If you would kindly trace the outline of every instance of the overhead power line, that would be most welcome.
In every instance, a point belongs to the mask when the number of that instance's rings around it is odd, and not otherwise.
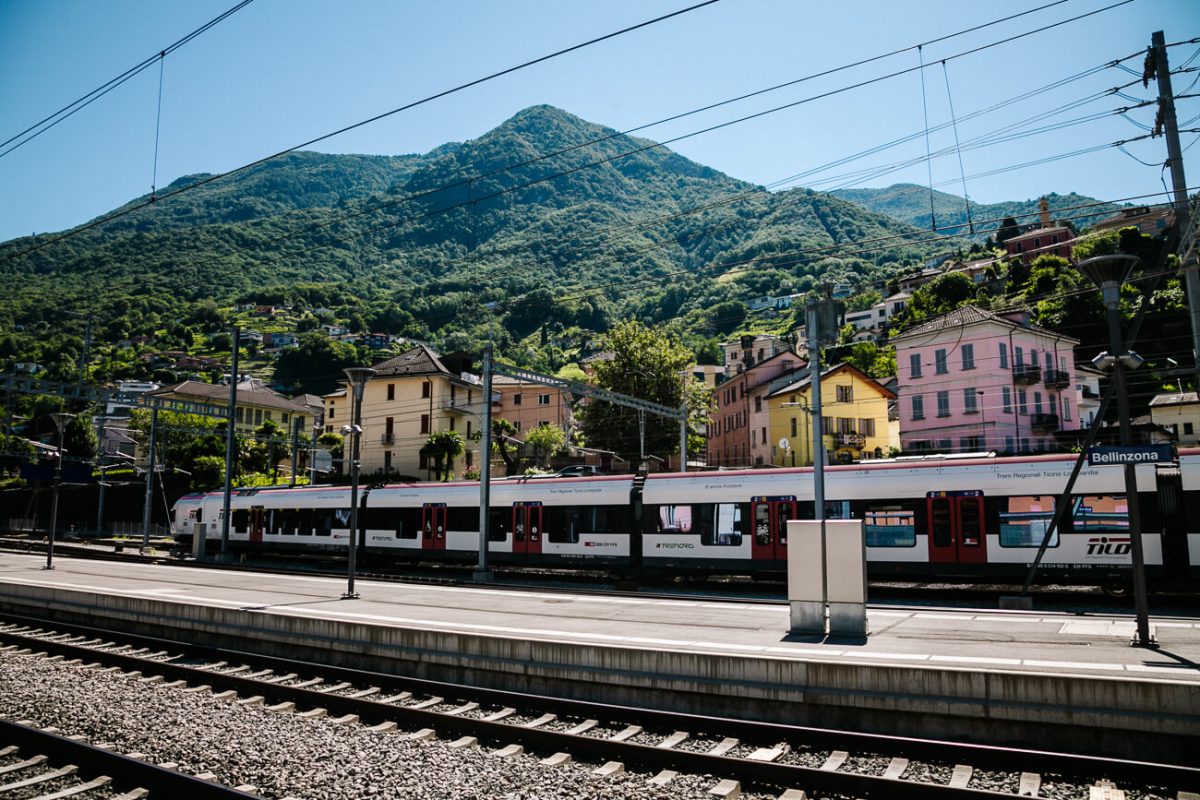
[[[284,149],[223,173],[213,175],[143,202],[130,205],[120,211],[99,218],[18,253],[14,258],[18,258],[72,236],[127,215],[155,203],[245,171],[282,156],[405,111],[526,68],[593,45],[714,4],[720,0],[704,0],[699,3],[541,56],[419,99]]]
[[[25,249],[2,262],[7,263],[63,240],[183,193],[247,170],[271,160],[369,123],[539,62],[710,4],[718,0],[704,2],[539,58],[397,108],[286,149],[221,174],[214,175],[144,202],[134,204]],[[616,133],[487,173],[491,175],[508,171],[585,146],[652,127],[840,71],[913,50],[920,46],[942,41],[1061,4],[1064,0],[1057,1],[903,48],[742,95]],[[628,156],[778,112],[820,99],[909,73],[921,67],[912,67],[841,88],[655,143],[622,155]],[[1065,25],[1128,4],[1134,0],[1120,0],[1107,6],[952,55],[942,60],[951,60]],[[463,186],[487,176],[479,175],[387,204],[407,201],[455,187]],[[1140,51],[1113,63],[1143,55]],[[600,166],[614,159],[609,159],[586,166]],[[471,201],[488,200],[490,196]]]
[[[207,31],[251,3],[254,0],[243,0],[236,5],[211,20],[165,48],[159,51],[93,90],[11,137],[0,143],[0,154],[0,159],[37,137],[139,74],[143,71]]]

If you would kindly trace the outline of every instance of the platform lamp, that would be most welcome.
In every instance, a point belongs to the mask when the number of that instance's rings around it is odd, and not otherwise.
[[[1107,314],[1110,344],[1110,351],[1099,354],[1092,363],[1102,370],[1112,369],[1117,401],[1121,446],[1129,447],[1132,437],[1125,371],[1139,367],[1144,361],[1137,354],[1123,349],[1119,308],[1120,288],[1139,261],[1137,255],[1099,255],[1076,264],[1078,270],[1091,280],[1101,291]],[[1147,594],[1135,465],[1127,462],[1124,466],[1124,478],[1129,524],[1136,617],[1136,635],[1132,642],[1133,646],[1152,647],[1156,645],[1149,631]]]
[[[70,420],[74,419],[76,415],[64,412],[56,412],[49,415],[57,428],[58,438],[58,444],[56,454],[56,462],[53,480],[51,512],[48,540],[47,559],[44,569],[49,570],[53,569],[53,552],[56,532],[59,497],[62,478],[63,444],[65,427]]]
[[[355,590],[355,578],[356,552],[358,544],[358,491],[360,464],[361,422],[362,399],[366,383],[377,371],[368,367],[351,367],[344,370],[353,392],[353,414],[349,432],[352,437],[351,464],[351,496],[350,531],[348,563],[348,583],[346,592],[342,594],[342,599],[356,599],[360,596]]]

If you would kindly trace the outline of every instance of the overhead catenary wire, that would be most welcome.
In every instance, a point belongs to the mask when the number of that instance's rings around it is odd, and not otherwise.
[[[494,74],[389,111],[254,161],[235,169],[194,182],[157,198],[161,201],[210,183],[243,172],[273,159],[399,112],[518,69],[579,48],[701,7],[717,0],[709,1],[622,30]],[[910,67],[835,90],[744,116],[659,142],[627,154],[623,157],[666,145],[756,119],[823,98],[910,73],[920,67]],[[1114,3],[1078,15],[972,48],[947,57],[946,60],[953,60],[1054,29],[1114,9],[1132,2],[1134,0],[1120,0]],[[150,201],[133,204],[64,233],[36,243],[14,254],[0,264],[7,263],[108,222],[138,211],[151,205]],[[943,37],[948,38],[995,23],[993,22]],[[1118,61],[1122,61],[1141,55],[1140,51]],[[610,159],[591,165],[596,166],[608,163]],[[870,58],[862,63],[868,63],[878,58]],[[767,91],[791,84],[782,84]],[[491,198],[476,198],[477,202]],[[1055,2],[1043,7],[1048,7],[1059,4]],[[913,45],[900,51],[912,50]]]
[[[0,159],[44,133],[137,75],[158,61],[182,47],[251,3],[254,0],[243,0],[234,6],[178,40],[135,65],[119,75],[0,143]]]
[[[526,61],[405,104],[310,139],[228,171],[206,177],[149,201],[134,204],[43,242],[38,243],[16,255],[19,257],[90,229],[122,217],[160,201],[243,172],[282,156],[433,101],[535,65],[699,9],[714,4],[720,0],[703,0],[694,5],[650,19]]]

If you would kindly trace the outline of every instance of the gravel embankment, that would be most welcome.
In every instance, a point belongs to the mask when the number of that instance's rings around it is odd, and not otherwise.
[[[213,699],[212,695],[193,693],[27,655],[0,653],[0,715],[58,727],[67,735],[81,734],[96,742],[109,742],[122,752],[142,752],[153,762],[177,762],[181,771],[193,774],[211,772],[226,785],[253,785],[263,797],[354,800],[477,798],[647,800],[712,799],[708,791],[720,781],[714,776],[678,777],[665,787],[650,786],[648,773],[629,772],[602,778],[589,773],[599,765],[574,762],[564,767],[545,767],[537,761],[549,753],[506,759],[490,756],[491,746],[453,750],[443,741],[406,741],[400,732],[371,732],[361,725],[337,725],[326,719],[305,719]],[[742,797],[763,800],[777,794],[745,793]]]

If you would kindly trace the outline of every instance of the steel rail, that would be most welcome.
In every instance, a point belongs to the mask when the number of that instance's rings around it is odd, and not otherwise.
[[[414,691],[429,695],[550,712],[563,716],[625,723],[762,742],[788,741],[816,748],[967,765],[977,768],[1127,781],[1139,786],[1156,785],[1185,789],[1200,785],[1200,768],[966,743],[950,742],[693,715],[609,705],[418,679],[217,648],[199,648],[171,640],[117,634],[22,617],[20,624],[45,625],[59,631],[186,653],[187,657],[236,662],[287,673],[305,673],[389,691]],[[299,707],[320,707],[335,715],[353,714],[370,721],[393,721],[417,729],[426,727],[487,742],[524,744],[528,749],[585,754],[602,760],[734,777],[749,783],[851,793],[865,797],[902,798],[980,798],[1013,796],[989,790],[967,789],[668,749],[492,722],[269,683],[204,669],[81,647],[0,630],[0,641],[75,658],[83,657],[127,670],[147,671],[192,684],[207,684],[220,691],[232,690],[244,697],[262,695],[265,702],[294,702]]]
[[[191,800],[259,800],[258,796],[217,783],[192,776],[63,736],[0,718],[0,741],[18,746],[21,750],[44,755],[53,762],[77,765],[83,773],[112,776],[114,785],[123,789],[146,789],[154,796],[166,796],[170,793]]]

